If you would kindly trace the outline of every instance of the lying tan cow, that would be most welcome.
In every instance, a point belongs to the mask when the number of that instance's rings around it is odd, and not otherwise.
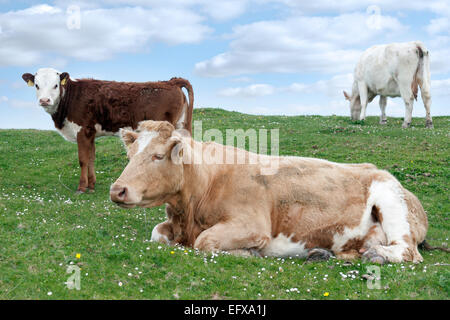
[[[280,157],[256,155],[243,150],[214,143],[201,143],[180,134],[167,122],[145,121],[140,124],[139,132],[121,130],[121,136],[128,150],[129,163],[121,175],[111,187],[110,194],[112,201],[124,207],[155,207],[165,203],[168,220],[156,226],[152,234],[152,240],[173,244],[178,243],[207,251],[225,250],[234,253],[254,252],[264,256],[293,256],[325,259],[330,251],[339,258],[350,259],[362,256],[366,260],[379,263],[408,261],[419,262],[424,260],[416,247],[424,240],[427,230],[427,217],[418,199],[401,185],[392,175],[369,164],[340,164],[318,159],[298,157]],[[234,152],[248,159],[255,156],[262,161],[252,164],[206,164],[192,159],[201,158],[204,151],[221,153]],[[274,174],[265,175],[261,174],[263,160],[276,162],[278,169]]]

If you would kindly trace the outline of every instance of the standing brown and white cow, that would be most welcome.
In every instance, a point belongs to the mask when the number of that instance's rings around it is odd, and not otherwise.
[[[93,191],[96,180],[94,164],[95,160],[95,138],[102,136],[116,135],[122,127],[136,129],[140,121],[147,120],[162,120],[169,121],[178,129],[185,129],[191,132],[191,127],[193,107],[193,88],[187,80],[180,78],[173,78],[169,81],[134,83],[136,82],[125,82],[105,81],[90,79],[71,79],[66,72],[61,73],[51,68],[41,68],[35,74],[25,73],[21,78],[31,86],[35,86],[39,105],[50,114],[59,133],[67,140],[78,144],[78,153],[81,170],[78,192],[85,192],[88,188]],[[189,103],[181,89],[183,86],[188,91]]]
[[[261,255],[276,256],[322,257],[330,250],[339,258],[350,259],[362,256],[372,262],[397,262],[406,261],[421,262],[423,258],[418,250],[418,244],[424,240],[428,226],[426,213],[417,197],[407,190],[389,173],[370,164],[341,164],[312,158],[257,155],[240,149],[211,142],[207,143],[198,142],[189,137],[183,137],[169,122],[145,121],[139,127],[139,132],[122,130],[122,138],[128,150],[129,163],[110,190],[111,200],[126,208],[137,206],[152,207],[166,204],[167,221],[159,224],[153,229],[152,240],[173,244],[178,243],[208,251],[224,250],[240,254],[255,251]],[[223,162],[200,161],[213,154],[221,155]],[[234,155],[238,158],[245,159],[244,163],[227,163],[226,159],[234,159]],[[273,163],[277,169],[270,174],[262,170]],[[227,158],[229,152],[233,157]]]

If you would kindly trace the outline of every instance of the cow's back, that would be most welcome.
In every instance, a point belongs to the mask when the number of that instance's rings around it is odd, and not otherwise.
[[[399,80],[405,78],[410,82],[417,69],[419,58],[417,51],[417,47],[422,45],[419,41],[403,43],[395,43],[384,45],[380,45],[372,46],[363,53],[355,69],[354,76],[355,81],[364,81],[371,92],[385,96],[395,97],[400,96],[400,91],[398,85]]]
[[[274,246],[290,239],[287,243],[302,243],[307,248],[319,247],[332,249],[335,234],[342,234],[346,228],[355,228],[360,224],[363,214],[368,210],[367,206],[370,188],[373,181],[377,180],[381,181],[394,178],[387,172],[377,169],[373,164],[340,164],[318,159],[295,157],[280,157],[278,171],[272,175],[262,175],[253,168],[247,171],[247,177],[241,171],[234,174],[240,183],[236,193],[237,199],[242,194],[247,193],[247,197],[259,212],[265,212],[271,235],[275,239]],[[265,254],[272,250],[272,245]]]
[[[83,127],[100,127],[103,131],[117,133],[120,128],[127,127],[136,128],[139,122],[145,120],[153,120],[168,121],[174,124],[181,114],[186,103],[186,97],[178,86],[169,85],[165,82],[145,82],[141,83],[106,81],[87,79],[82,79],[75,82],[73,96],[73,100],[77,102],[70,104],[67,116],[69,121],[74,122]]]

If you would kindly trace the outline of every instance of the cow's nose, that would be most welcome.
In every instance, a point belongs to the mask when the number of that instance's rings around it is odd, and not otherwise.
[[[41,98],[39,101],[39,103],[43,106],[48,106],[50,102],[50,99],[48,98]]]
[[[127,200],[128,190],[126,187],[118,185],[113,185],[110,190],[110,197],[113,202],[118,203],[123,203]]]

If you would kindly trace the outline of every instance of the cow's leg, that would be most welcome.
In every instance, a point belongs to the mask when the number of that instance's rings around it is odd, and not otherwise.
[[[405,233],[400,241],[393,240],[387,245],[376,245],[367,249],[361,249],[363,260],[382,264],[386,262],[398,262],[409,261],[415,263],[423,262],[423,258],[419,252],[417,247],[417,243],[412,238],[411,234]]]
[[[235,256],[244,257],[262,257],[259,251],[258,251],[254,249],[235,249],[233,250],[227,250],[227,252]]]
[[[374,237],[362,248],[363,259],[378,263],[389,262],[416,261],[420,257],[411,256],[410,252],[416,250],[417,245],[412,240],[409,222],[407,217],[409,210],[404,198],[405,194],[400,184],[394,180],[387,180],[385,181],[374,181],[370,188],[370,193],[368,203],[369,206],[376,206],[378,212],[377,216],[383,232],[384,236],[374,233]]]
[[[94,191],[96,181],[95,166],[95,138],[90,141],[91,144],[90,147],[89,161],[88,168],[88,188],[92,191]]]
[[[158,242],[166,244],[171,244],[174,238],[172,226],[172,222],[166,221],[161,223],[160,223],[154,227],[154,228],[151,235],[151,241]]]
[[[232,221],[228,221],[223,223],[219,223],[201,233],[197,238],[193,247],[203,251],[229,251],[232,253],[239,253],[239,250],[247,250],[251,251],[254,250],[258,251],[267,245],[270,240],[270,232],[266,233],[263,229],[259,230],[250,226],[243,226],[242,223]]]
[[[88,175],[89,160],[91,152],[90,148],[91,148],[90,138],[87,130],[82,129],[77,133],[78,155],[78,160],[80,164],[81,173],[80,174],[80,183],[79,181],[77,192],[80,193],[86,192],[88,185],[89,180]]]
[[[412,99],[406,100],[408,99],[404,99],[405,105],[405,114],[404,121],[402,125],[402,128],[406,128],[410,127],[412,119],[413,103],[414,100]]]
[[[366,224],[371,225],[365,235],[363,234],[355,238],[359,240],[355,242],[350,246],[346,246],[337,248],[336,257],[342,260],[351,260],[355,259],[360,258],[362,253],[366,252],[369,248],[380,245],[386,245],[387,243],[386,236],[379,222],[375,222],[367,221]],[[371,213],[372,217],[374,217],[372,211]]]
[[[414,78],[413,77],[413,75],[403,75],[403,78],[399,78],[398,82],[400,94],[405,104],[405,114],[404,121],[402,125],[403,128],[408,128],[411,124],[412,115],[413,107],[414,95],[411,87],[411,83],[408,79]]]
[[[429,75],[428,66],[426,66],[427,71],[423,70],[425,66],[422,66],[421,71],[422,69],[422,72],[418,72],[417,75],[417,80],[420,87],[421,94],[422,100],[423,101],[426,112],[426,127],[429,128],[433,128],[432,118],[430,112],[431,102],[430,83],[430,79]]]
[[[78,152],[79,162],[81,170],[79,185],[77,191],[79,193],[83,193],[87,190],[89,180],[88,177],[89,165],[92,145],[95,138],[95,134],[93,135],[87,130],[83,128],[78,132],[77,136]]]
[[[423,90],[425,89],[421,88],[421,95],[424,105],[426,112],[426,127],[429,128],[433,128],[433,124],[431,115],[430,111],[431,103],[431,95],[428,90]]]
[[[307,256],[307,261],[326,261],[333,257],[334,255],[332,251],[327,249],[321,248],[314,248],[310,250],[309,249]]]
[[[337,259],[349,261],[349,260],[353,260],[361,257],[361,253],[354,249],[350,250],[349,250],[337,253],[336,256]]]
[[[366,84],[362,81],[361,81],[359,82],[358,83],[358,88],[360,96],[361,109],[360,120],[365,120],[366,114],[366,110],[368,102],[368,89]]]
[[[380,124],[385,124],[387,123],[387,119],[385,111],[386,109],[387,101],[387,97],[385,96],[381,96],[381,94],[379,100],[380,110],[381,108]]]

